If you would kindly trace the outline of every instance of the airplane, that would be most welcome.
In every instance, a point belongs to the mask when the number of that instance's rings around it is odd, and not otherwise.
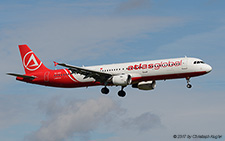
[[[187,82],[187,88],[191,88],[192,86],[190,83],[190,78],[206,74],[212,71],[212,67],[201,60],[202,59],[188,57],[168,59],[134,62],[124,63],[104,65],[93,66],[85,67],[80,67],[63,63],[59,63],[54,61],[55,66],[57,65],[65,67],[63,69],[53,70],[48,69],[39,59],[29,47],[26,44],[18,46],[20,51],[22,62],[25,72],[25,74],[7,73],[9,75],[16,76],[16,80],[22,81],[24,82],[48,86],[66,88],[97,86],[101,85],[104,87],[100,90],[104,94],[108,94],[109,90],[106,86],[121,86],[121,90],[117,93],[120,97],[124,97],[127,93],[123,89],[130,84],[133,88],[137,88],[141,90],[151,90],[155,89],[156,85],[156,81],[161,80],[185,78]]]

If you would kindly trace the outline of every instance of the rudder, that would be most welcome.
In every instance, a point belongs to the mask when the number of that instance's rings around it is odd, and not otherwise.
[[[35,73],[41,71],[39,72],[43,71],[48,70],[48,68],[44,66],[44,65],[40,60],[34,53],[27,45],[19,45],[20,54],[21,54],[22,63],[24,67],[25,73],[28,74]]]

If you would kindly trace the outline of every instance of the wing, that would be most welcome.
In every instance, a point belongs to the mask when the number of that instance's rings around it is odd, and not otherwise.
[[[98,71],[85,68],[81,67],[74,66],[63,63],[55,63],[58,65],[66,67],[74,73],[78,73],[83,75],[85,76],[84,79],[89,78],[94,78],[95,80],[96,81],[97,81],[104,84],[108,82],[112,76],[111,74]]]
[[[11,73],[7,73],[7,75],[10,75],[23,78],[32,80],[36,78],[37,77],[31,76],[30,76],[19,74]]]

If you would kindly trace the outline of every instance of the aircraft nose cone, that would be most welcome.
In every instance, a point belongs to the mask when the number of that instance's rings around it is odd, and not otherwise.
[[[208,72],[208,73],[212,71],[212,67],[209,65],[208,64],[205,68],[206,72]]]

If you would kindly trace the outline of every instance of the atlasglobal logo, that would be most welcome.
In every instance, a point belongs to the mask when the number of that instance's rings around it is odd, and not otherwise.
[[[163,62],[152,64],[143,64],[141,63],[137,65],[138,64],[128,66],[128,70],[132,70],[147,69],[152,69],[159,70],[162,66],[162,68],[171,67],[175,66],[176,67],[181,65],[182,64],[182,60],[178,61],[172,62],[174,61]]]
[[[36,70],[41,66],[42,62],[36,58],[34,53],[32,52],[34,51],[29,51],[31,52],[28,52],[24,55],[23,60],[23,64],[26,69],[30,71],[35,71]]]

